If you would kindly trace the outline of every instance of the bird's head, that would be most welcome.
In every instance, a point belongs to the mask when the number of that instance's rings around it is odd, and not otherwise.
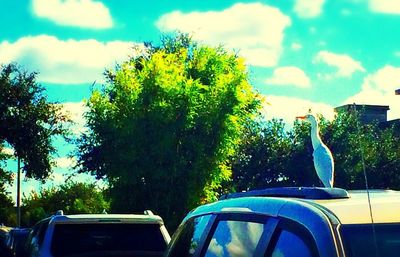
[[[304,116],[297,116],[296,118],[298,119],[305,120],[311,123],[312,124],[316,125],[317,124],[317,120],[314,115],[313,115],[309,113],[310,114],[308,114]]]

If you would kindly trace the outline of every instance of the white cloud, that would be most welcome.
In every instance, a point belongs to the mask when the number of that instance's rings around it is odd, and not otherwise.
[[[15,151],[14,150],[14,149],[7,147],[3,147],[5,148],[0,148],[2,154],[8,155],[10,156],[14,156]]]
[[[74,126],[71,128],[72,134],[73,132],[76,136],[86,131],[86,121],[84,115],[84,114],[87,110],[87,108],[84,102],[76,102],[78,103],[72,102],[68,102],[66,103],[62,103],[61,105],[62,109],[61,112],[68,115],[72,120],[74,122]]]
[[[354,103],[359,104],[386,105],[390,106],[390,111],[388,111],[388,119],[393,119],[400,118],[400,96],[395,95],[395,90],[400,88],[400,67],[396,67],[388,65],[367,76],[364,80],[362,86],[361,91],[355,95],[348,98],[343,104],[350,104]]]
[[[269,103],[264,105],[264,112],[267,119],[282,119],[288,126],[292,126],[297,116],[302,116],[306,114],[311,110],[313,114],[320,114],[329,120],[333,120],[334,116],[334,107],[330,105],[324,103],[316,102],[312,102],[308,100],[292,97],[270,95],[266,95],[266,101]]]
[[[0,42],[0,63],[5,63],[16,62],[32,70],[39,71],[38,80],[42,82],[65,84],[69,84],[90,83],[103,77],[102,74],[105,68],[113,68],[115,63],[128,59],[128,55],[134,53],[132,47],[136,44],[132,42],[118,41],[100,42],[93,39],[81,40],[61,40],[53,36],[45,35],[23,37],[14,42],[10,42],[6,41]]]
[[[223,247],[219,244],[215,238],[213,238],[210,242],[210,244],[207,251],[209,251],[216,256],[223,256],[224,251]]]
[[[32,7],[35,15],[41,18],[46,18],[54,22],[59,25],[68,26],[74,26],[87,28],[100,29],[111,28],[113,25],[109,10],[104,4],[98,1],[88,0],[33,0]]]
[[[61,184],[66,181],[65,180],[65,179],[63,174],[57,172],[53,172],[49,178],[53,183]]]
[[[263,225],[259,223],[231,221],[227,221],[228,226],[231,240],[228,244],[225,245],[228,256],[235,257],[247,256],[251,256],[255,249],[263,231]],[[218,256],[224,256],[222,255],[215,255]]]
[[[293,10],[300,18],[314,18],[320,15],[322,11],[323,3],[324,5],[324,0],[296,0],[295,3]]]
[[[76,158],[64,157],[60,157],[62,158],[58,158],[55,160],[56,166],[56,167],[61,168],[69,168],[73,167],[76,163]],[[54,172],[53,174],[55,174]]]
[[[277,85],[290,85],[305,88],[311,87],[310,79],[309,78],[304,72],[304,71],[297,67],[292,66],[288,66],[286,67],[280,67],[275,69],[271,78],[266,79],[265,82],[266,84]]]
[[[334,75],[338,77],[351,77],[353,73],[357,71],[364,72],[365,70],[360,62],[355,60],[349,56],[344,54],[339,54],[333,53],[326,51],[321,51],[315,56],[314,61],[314,63],[323,63],[333,67],[337,69],[337,71]]]
[[[291,49],[297,51],[295,50],[300,50],[303,46],[299,43],[294,42],[294,43],[291,44]]]
[[[373,12],[391,14],[400,14],[400,4],[398,0],[369,0],[369,9]]]
[[[239,50],[240,55],[246,58],[247,63],[251,65],[270,67],[276,65],[279,59],[281,54],[285,28],[291,25],[291,21],[289,17],[283,14],[279,9],[258,3],[246,4],[238,3],[229,8],[222,11],[195,12],[187,13],[183,13],[179,11],[170,12],[160,17],[156,23],[157,27],[163,32],[173,32],[177,30],[183,32],[190,33],[195,40],[208,44],[215,45],[223,44],[225,48]]]

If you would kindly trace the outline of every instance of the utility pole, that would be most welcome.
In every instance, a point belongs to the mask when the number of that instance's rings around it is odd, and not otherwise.
[[[20,228],[21,226],[21,208],[20,204],[21,196],[20,198],[21,192],[21,165],[20,158],[18,155],[17,160],[17,200],[17,227]]]

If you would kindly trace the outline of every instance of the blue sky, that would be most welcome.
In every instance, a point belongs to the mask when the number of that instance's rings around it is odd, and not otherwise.
[[[333,108],[346,103],[357,103],[389,105],[391,109],[388,114],[390,119],[400,118],[400,96],[394,96],[394,90],[400,88],[400,6],[399,0],[286,0],[248,1],[208,0],[152,1],[146,4],[142,1],[90,0],[26,0],[12,1],[0,0],[0,63],[17,62],[29,70],[39,72],[38,80],[46,88],[50,100],[65,104],[65,110],[69,111],[78,122],[77,131],[84,122],[82,100],[89,98],[92,82],[102,84],[102,72],[133,54],[130,47],[147,41],[158,42],[161,34],[178,30],[192,34],[193,38],[204,44],[215,45],[223,44],[229,50],[236,51],[246,59],[250,73],[250,80],[254,87],[265,95],[269,104],[264,107],[267,117],[278,117],[291,124],[296,115],[304,114],[309,108],[328,117],[333,117]],[[65,158],[70,146],[60,144],[59,166],[55,167],[54,184],[62,182],[72,160]],[[27,182],[26,191],[38,187],[32,182]]]

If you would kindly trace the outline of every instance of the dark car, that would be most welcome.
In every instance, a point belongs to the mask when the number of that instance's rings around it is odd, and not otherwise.
[[[6,246],[6,241],[8,233],[11,228],[9,227],[7,227],[2,224],[0,224],[0,252],[1,256],[5,256],[7,257],[9,256],[9,252]]]
[[[367,257],[377,256],[394,257],[400,256],[400,192],[389,190],[357,191],[348,191],[337,188],[276,188],[271,189],[252,191],[227,195],[217,202],[201,206],[188,214],[174,234],[165,256],[170,257],[202,256],[211,257],[247,257],[251,256],[266,257]]]
[[[146,211],[145,214],[92,214],[70,215],[56,215],[38,222],[32,229],[27,242],[27,250],[30,257],[61,257],[72,256],[76,257],[128,256],[142,256],[155,257],[162,256],[170,240],[170,237],[161,218],[150,211]]]
[[[12,228],[8,233],[5,241],[5,245],[9,255],[15,257],[22,257],[26,256],[25,249],[24,250],[25,243],[30,231],[30,229],[26,228]]]

